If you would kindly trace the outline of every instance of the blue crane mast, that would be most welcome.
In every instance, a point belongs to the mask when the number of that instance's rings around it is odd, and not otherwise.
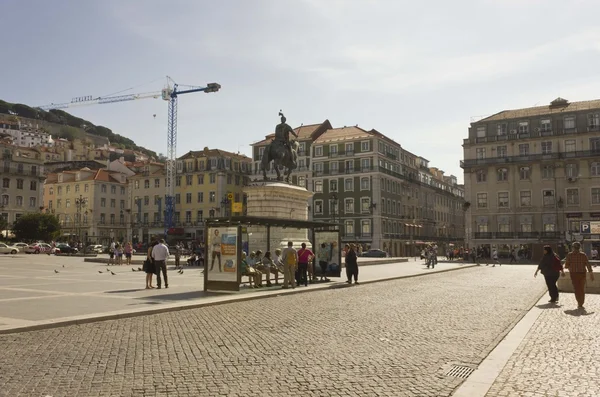
[[[63,109],[80,106],[86,106],[100,104],[105,104],[151,98],[160,98],[169,102],[168,107],[167,152],[166,175],[165,212],[164,227],[165,237],[173,225],[173,218],[175,211],[174,204],[174,192],[176,173],[177,118],[177,107],[179,95],[199,92],[210,93],[220,91],[221,85],[217,83],[210,83],[203,87],[190,87],[183,90],[179,90],[179,85],[175,83],[168,77],[169,81],[173,82],[173,88],[168,83],[166,88],[159,92],[155,92],[99,97],[88,96],[73,98],[71,102],[46,105],[37,107],[42,110]]]

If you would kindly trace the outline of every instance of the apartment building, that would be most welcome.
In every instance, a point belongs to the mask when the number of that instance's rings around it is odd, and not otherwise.
[[[32,149],[18,147],[3,141],[0,145],[0,155],[2,159],[2,165],[0,175],[2,182],[0,194],[0,213],[9,226],[21,216],[26,213],[37,212],[43,204],[42,197],[43,197],[44,169],[44,163],[37,151]],[[6,235],[7,231],[3,231],[1,235]]]
[[[467,237],[471,246],[482,246],[506,252],[514,249],[535,259],[540,258],[543,245],[551,244],[562,253],[566,250],[565,243],[582,238],[579,234],[582,221],[600,219],[600,100],[572,102],[558,97],[548,105],[544,106],[503,111],[470,124],[468,139],[463,140],[464,159],[461,163],[464,172],[467,201],[469,206],[467,213]],[[584,249],[589,252],[593,244],[598,244],[599,235],[588,235],[584,243]]]
[[[199,151],[190,151],[176,160],[176,167],[173,227],[168,232],[169,238],[187,241],[204,241],[204,221],[205,217],[230,216],[233,203],[227,199],[230,193],[234,202],[242,205],[242,214],[245,210],[245,200],[243,194],[243,187],[248,185],[251,168],[251,159],[245,156],[217,149],[205,148]],[[130,178],[133,238],[148,241],[155,236],[164,236],[164,229],[166,182],[166,175],[164,164],[148,162],[141,168],[131,167],[138,173]]]
[[[127,213],[128,182],[126,174],[100,169],[83,168],[78,170],[53,173],[48,175],[44,187],[44,203],[45,211],[55,214],[59,219],[63,233],[63,238],[82,242],[86,244],[108,244],[114,240],[122,241],[128,238],[126,217]]]
[[[326,131],[333,128],[328,119],[322,123],[318,124],[305,125],[295,128],[294,131],[298,136],[297,142],[299,143],[297,169],[293,171],[291,178],[291,183],[306,188],[310,185],[312,176],[311,165],[311,145],[316,139]],[[263,180],[263,176],[261,166],[261,162],[264,151],[274,138],[274,134],[270,134],[260,141],[252,144],[252,152],[253,168],[251,176],[251,181],[259,181]],[[276,172],[272,163],[267,172],[267,176],[271,179],[276,178]],[[291,135],[289,139],[294,139]]]

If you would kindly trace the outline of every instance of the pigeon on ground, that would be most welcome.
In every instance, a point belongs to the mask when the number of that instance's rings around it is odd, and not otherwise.
[[[66,265],[62,265],[63,269],[65,266]]]
[[[113,275],[115,275],[117,274],[111,271],[109,272]]]
[[[182,274],[183,274],[184,270],[182,269],[177,273]]]
[[[55,273],[59,273],[59,270],[58,272],[55,268],[54,271]]]
[[[139,266],[137,270],[140,271],[144,270],[140,267]]]
[[[133,269],[131,269],[134,273],[136,270],[132,268]]]

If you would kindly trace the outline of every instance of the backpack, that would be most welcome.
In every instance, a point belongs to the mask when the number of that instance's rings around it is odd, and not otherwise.
[[[296,265],[296,261],[294,253],[291,250],[287,252],[286,257],[286,264],[289,265]]]

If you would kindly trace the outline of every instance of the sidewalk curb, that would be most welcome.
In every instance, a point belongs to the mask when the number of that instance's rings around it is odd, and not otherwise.
[[[343,288],[350,288],[347,283],[341,283],[317,285],[313,288],[301,288],[282,290],[265,291],[261,293],[244,296],[237,296],[233,295],[230,300],[226,298],[218,301],[200,302],[193,303],[186,305],[164,305],[159,308],[147,310],[122,311],[104,314],[95,314],[84,316],[80,316],[80,318],[70,318],[50,320],[48,322],[29,325],[18,326],[13,328],[4,329],[0,329],[0,335],[4,335],[25,332],[44,330],[74,325],[80,325],[104,321],[137,317],[200,308],[248,301],[275,297],[283,295],[288,295],[306,293],[328,289]],[[475,267],[477,267],[476,263],[460,267],[440,270],[427,273],[421,273],[383,278],[365,281],[360,283],[362,285],[409,278],[420,277],[434,274],[450,272]]]
[[[484,397],[495,382],[506,364],[518,348],[533,326],[543,311],[535,306],[542,301],[543,297],[547,294],[547,289],[538,294],[529,309],[520,314],[491,344],[491,348],[485,358],[477,365],[477,369],[460,385],[455,389],[451,395],[453,397]]]

